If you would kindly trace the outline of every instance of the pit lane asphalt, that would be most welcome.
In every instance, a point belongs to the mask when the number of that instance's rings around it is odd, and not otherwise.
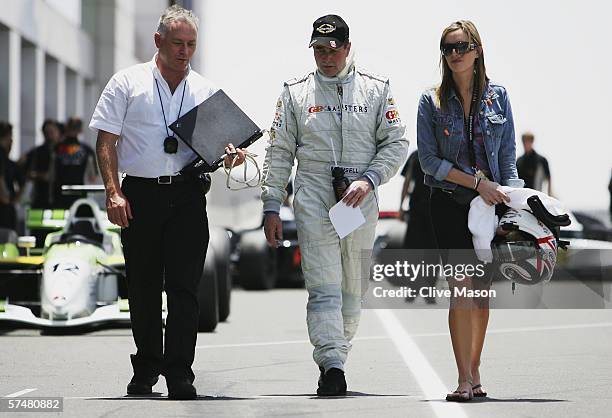
[[[484,385],[491,397],[462,405],[444,402],[445,391],[455,388],[456,378],[447,325],[447,311],[443,309],[364,310],[360,328],[347,364],[348,397],[320,400],[314,396],[318,371],[312,360],[305,325],[306,292],[302,289],[283,289],[265,292],[248,292],[236,289],[232,298],[232,312],[228,322],[219,325],[214,334],[199,334],[194,370],[199,398],[194,401],[168,401],[163,377],[154,388],[154,396],[143,398],[125,396],[125,387],[131,376],[129,357],[134,348],[129,328],[109,328],[76,335],[49,336],[32,329],[0,329],[0,396],[14,395],[27,389],[36,390],[21,394],[21,398],[55,396],[64,397],[64,413],[55,415],[75,417],[242,416],[463,417],[506,417],[527,416],[550,417],[608,417],[612,376],[612,310],[492,310],[481,370]],[[5,416],[37,416],[33,414],[11,413]]]

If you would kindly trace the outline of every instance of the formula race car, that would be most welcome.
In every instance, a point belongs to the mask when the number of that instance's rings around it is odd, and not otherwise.
[[[279,244],[279,248],[272,248],[268,246],[262,226],[255,229],[242,231],[239,235],[235,253],[232,258],[235,262],[237,279],[244,289],[251,290],[262,290],[274,288],[278,285],[291,286],[303,286],[303,277],[301,269],[301,255],[298,244],[296,223],[292,209],[287,206],[282,206],[279,214],[282,222],[283,232],[283,239]]]
[[[73,327],[110,322],[129,323],[129,304],[125,274],[125,265],[118,230],[106,220],[106,216],[92,199],[84,198],[76,201],[68,211],[48,210],[30,210],[28,217],[28,228],[49,231],[38,254],[33,247],[33,237],[18,237],[13,230],[0,229],[0,322],[28,324],[46,329],[53,328]],[[220,228],[211,228],[209,246],[198,293],[200,307],[199,330],[203,332],[213,331],[219,321],[225,320],[229,314],[231,287],[228,264],[230,248],[228,231]],[[165,318],[165,294],[162,294],[164,320]]]

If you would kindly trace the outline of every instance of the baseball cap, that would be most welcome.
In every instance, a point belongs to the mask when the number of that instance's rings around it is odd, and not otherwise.
[[[340,48],[349,40],[349,28],[345,21],[339,15],[327,15],[317,19],[313,24],[313,29],[309,46],[320,45],[327,46],[333,48]]]

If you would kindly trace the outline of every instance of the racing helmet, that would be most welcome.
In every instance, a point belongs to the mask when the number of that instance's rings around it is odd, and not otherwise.
[[[510,207],[501,218],[499,224],[502,233],[497,235],[491,244],[495,269],[502,276],[514,282],[526,285],[533,285],[543,282],[548,282],[552,277],[556,262],[558,246],[557,240],[551,230],[534,216],[530,211],[521,209],[517,210]]]

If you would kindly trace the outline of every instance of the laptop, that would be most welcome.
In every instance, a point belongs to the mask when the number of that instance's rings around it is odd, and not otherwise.
[[[227,95],[222,89],[217,92],[172,123],[169,127],[202,161],[201,163],[197,160],[192,163],[201,167],[203,164],[207,171],[213,171],[220,167],[224,157],[226,144],[231,143],[237,148],[246,148],[263,136],[263,132]]]

